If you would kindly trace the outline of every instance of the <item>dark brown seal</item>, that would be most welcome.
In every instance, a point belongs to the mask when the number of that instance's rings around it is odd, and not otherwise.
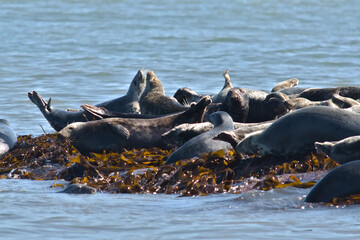
[[[121,118],[108,118],[85,123],[83,122],[72,123],[60,131],[58,135],[60,139],[67,139],[81,152],[85,154],[92,152],[115,151],[119,151],[123,148],[129,149],[136,148],[150,148],[152,147],[167,148],[167,145],[162,141],[161,136],[163,133],[180,124],[185,123],[191,123],[202,122],[204,111],[207,105],[211,103],[210,97],[206,96],[199,101],[196,105],[192,105],[187,111],[162,117],[149,119]]]

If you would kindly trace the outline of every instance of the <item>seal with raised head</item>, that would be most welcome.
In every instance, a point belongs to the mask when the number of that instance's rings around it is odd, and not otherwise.
[[[277,120],[261,133],[257,133],[247,137],[236,146],[236,151],[240,153],[281,156],[287,158],[301,155],[305,155],[315,150],[314,145],[315,141],[337,141],[351,136],[360,135],[360,115],[347,110],[329,107],[319,106],[314,107],[308,107],[294,111],[282,117]]]
[[[360,136],[359,135],[355,136],[354,136],[343,139],[339,141],[329,142],[315,142],[315,147],[317,151],[317,152],[326,154],[327,156],[341,164],[355,160],[360,159]]]
[[[36,91],[28,92],[29,99],[37,106],[53,128],[57,131],[59,131],[69,124],[73,122],[83,122],[97,119],[90,114],[85,111],[71,111],[57,110],[51,106],[51,97],[47,103]],[[129,87],[127,94],[119,98],[95,105],[99,107],[104,107],[109,110],[121,112],[126,113],[140,113],[140,109],[138,101],[145,87],[145,76],[143,71],[139,70],[132,81]]]
[[[360,193],[360,186],[359,182],[360,176],[360,160],[350,162],[346,163],[332,170],[319,181],[311,190],[305,199],[305,202],[317,203],[320,202],[329,203],[335,198],[344,197]]]
[[[14,131],[10,126],[10,125],[7,120],[1,119],[0,120],[0,158],[5,154],[11,150],[14,146],[17,140],[17,137]]]
[[[139,101],[141,112],[142,114],[155,115],[161,115],[179,112],[187,110],[190,107],[180,104],[174,97],[166,96],[164,89],[160,81],[154,73],[153,71],[148,71],[146,78],[146,87]]]
[[[214,103],[207,107],[206,115],[209,115],[217,111],[224,111],[228,113],[232,118],[234,122],[245,122],[247,118],[249,110],[249,100],[247,95],[246,94],[245,90],[244,90],[240,88],[231,88],[228,92],[225,98],[222,103]]]
[[[209,96],[204,96],[196,105],[192,105],[189,109],[184,112],[174,114],[162,117],[149,119],[121,118],[109,118],[87,122],[79,122],[70,124],[59,132],[58,135],[60,139],[67,139],[82,153],[87,154],[90,152],[119,151],[123,148],[129,149],[136,148],[150,148],[155,147],[164,148],[168,148],[166,144],[162,141],[161,136],[163,133],[180,124],[185,123],[192,123],[201,122],[203,119],[204,111],[207,105],[211,104],[211,100]]]
[[[271,91],[271,92],[275,92],[289,88],[293,88],[294,86],[298,85],[298,79],[296,78],[293,78],[286,80],[275,85]]]
[[[219,111],[210,115],[209,118],[210,122],[214,125],[213,129],[209,131],[199,135],[193,138],[187,142],[182,146],[172,153],[167,159],[166,164],[174,163],[180,160],[193,158],[194,157],[200,157],[204,153],[215,152],[222,149],[231,149],[231,145],[223,141],[215,140],[213,139],[219,132],[224,131],[234,131],[234,124],[229,114],[225,112]]]

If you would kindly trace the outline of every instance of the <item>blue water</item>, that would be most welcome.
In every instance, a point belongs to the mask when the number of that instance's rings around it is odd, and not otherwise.
[[[356,0],[341,1],[337,0],[302,1],[296,0],[264,0],[202,1],[198,0],[166,1],[96,0],[92,1],[70,0],[16,0],[2,0],[0,4],[0,100],[1,118],[7,119],[19,135],[32,134],[37,136],[43,133],[40,124],[47,133],[54,132],[35,105],[27,97],[27,91],[37,90],[45,99],[52,98],[54,108],[65,109],[70,108],[77,109],[84,103],[94,104],[118,97],[126,93],[130,81],[140,68],[153,70],[163,84],[167,95],[173,95],[178,88],[187,86],[200,93],[216,93],[222,88],[223,82],[222,74],[228,67],[234,86],[270,90],[276,83],[297,76],[302,87],[321,87],[351,85],[359,86],[360,72],[360,2]],[[264,239],[271,238],[352,239],[359,235],[357,206],[337,208],[304,205],[303,198],[309,190],[289,189],[278,191],[248,193],[243,195],[217,195],[206,197],[184,198],[168,195],[113,195],[100,193],[92,196],[75,196],[53,193],[57,190],[49,188],[52,182],[41,182],[0,180],[0,213],[1,217],[0,234],[5,239],[23,239],[26,235],[32,238],[75,239],[112,239],[116,238],[183,239],[197,238],[216,239]]]

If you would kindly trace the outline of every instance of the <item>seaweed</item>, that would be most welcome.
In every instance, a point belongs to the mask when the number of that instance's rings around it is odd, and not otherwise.
[[[314,185],[317,179],[312,174],[305,183],[300,181],[313,172],[323,172],[338,166],[336,162],[321,154],[311,154],[301,159],[289,161],[270,157],[246,156],[237,153],[233,150],[226,152],[222,150],[209,154],[204,154],[200,157],[180,161],[170,165],[165,165],[166,158],[176,149],[164,150],[158,148],[146,149],[122,149],[118,152],[103,152],[102,154],[92,153],[88,156],[80,154],[70,143],[57,141],[56,134],[48,134],[37,137],[30,135],[18,137],[18,141],[13,149],[0,160],[0,178],[20,178],[38,180],[50,180],[63,179],[72,183],[80,183],[89,185],[97,190],[112,193],[150,193],[179,194],[183,196],[202,196],[210,194],[227,192],[236,194],[253,189],[267,190],[276,188],[291,187],[309,188]]]

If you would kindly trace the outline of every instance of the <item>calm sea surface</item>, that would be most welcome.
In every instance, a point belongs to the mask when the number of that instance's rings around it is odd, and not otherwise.
[[[49,133],[54,132],[35,105],[27,97],[27,91],[37,90],[46,100],[51,97],[54,108],[65,109],[70,108],[77,109],[84,103],[95,104],[124,95],[132,78],[140,68],[153,70],[162,82],[167,95],[173,95],[178,88],[187,86],[200,93],[217,93],[223,86],[222,72],[228,68],[234,86],[270,90],[276,83],[297,76],[302,87],[359,86],[360,72],[360,0],[323,0],[315,1],[285,0],[262,0],[202,1],[198,0],[166,1],[96,0],[92,1],[50,0],[1,0],[0,5],[0,117],[8,120],[18,135],[32,134],[37,136],[43,133],[40,125]],[[23,239],[27,237],[39,239],[227,239],[288,239],[292,238],[311,239],[352,239],[360,236],[359,210],[357,206],[338,208],[304,204],[303,199],[308,191],[294,188],[265,192],[252,192],[241,195],[215,195],[207,197],[184,198],[168,195],[122,195],[98,194],[90,196],[75,196],[55,193],[57,189],[50,188],[51,182],[0,180],[0,239]]]

